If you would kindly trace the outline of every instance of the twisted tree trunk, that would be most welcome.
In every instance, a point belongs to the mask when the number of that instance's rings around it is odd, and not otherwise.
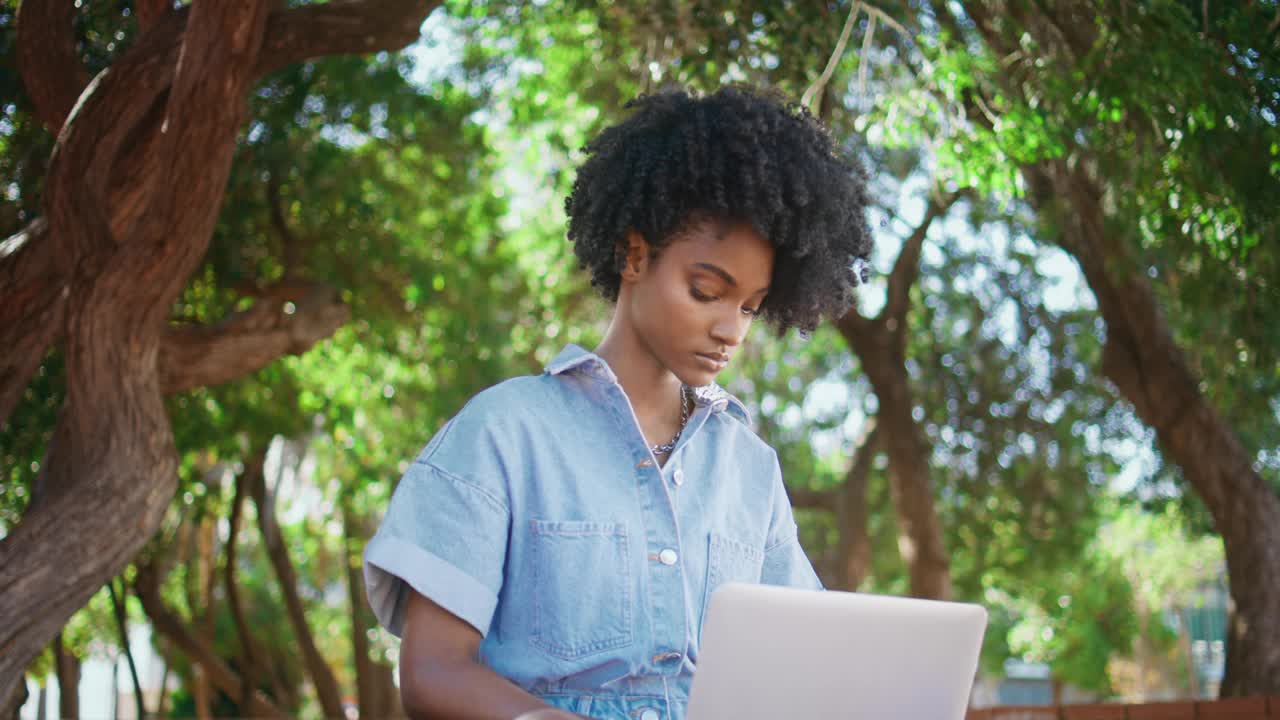
[[[243,343],[244,325],[236,320],[198,332],[168,329],[168,310],[203,257],[218,213],[248,93],[257,78],[286,64],[317,56],[399,48],[416,38],[423,18],[438,2],[427,0],[355,0],[289,8],[261,0],[198,0],[179,11],[153,1],[138,3],[141,32],[136,44],[88,84],[75,49],[73,0],[25,0],[18,16],[17,53],[24,83],[40,117],[58,137],[44,184],[44,216],[0,245],[0,424],[5,421],[51,345],[58,344],[66,367],[66,397],[25,517],[0,543],[0,699],[14,696],[26,665],[98,588],[119,572],[157,528],[175,490],[177,457],[163,402],[164,392],[229,380],[328,335],[346,316],[329,301],[315,304],[328,318],[299,332],[277,307],[256,312],[251,330],[273,329],[289,337],[274,354],[223,354],[234,367],[166,368],[166,362],[183,363],[182,344],[200,343],[206,356],[227,343]]]

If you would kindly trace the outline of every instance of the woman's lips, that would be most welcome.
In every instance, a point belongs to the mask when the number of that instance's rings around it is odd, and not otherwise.
[[[695,353],[701,365],[708,370],[714,372],[718,372],[724,369],[728,363],[728,357],[723,355]]]

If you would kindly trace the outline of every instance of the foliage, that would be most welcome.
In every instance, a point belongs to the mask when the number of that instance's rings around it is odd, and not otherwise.
[[[984,664],[994,670],[1008,653],[1051,663],[1055,676],[1083,687],[1105,688],[1107,658],[1124,654],[1138,633],[1160,633],[1162,608],[1220,562],[1220,546],[1185,529],[1196,517],[1173,505],[1145,512],[1107,499],[1106,489],[1147,436],[1096,375],[1101,329],[1088,297],[1049,301],[1070,263],[1038,241],[1044,230],[1020,202],[1023,164],[1087,155],[1106,179],[1114,223],[1157,288],[1210,393],[1274,481],[1279,471],[1280,334],[1264,315],[1280,282],[1280,267],[1264,242],[1275,235],[1280,153],[1275,143],[1277,77],[1273,45],[1259,39],[1275,3],[1216,6],[1202,38],[1198,5],[1164,1],[1120,6],[1098,1],[1095,37],[1075,55],[1016,13],[998,20],[1015,55],[998,54],[970,19],[920,1],[884,7],[912,27],[908,35],[864,9],[817,108],[844,145],[876,167],[881,249],[863,307],[873,312],[910,212],[933,186],[979,191],[929,237],[912,301],[907,360],[958,598],[984,601],[992,611]],[[609,313],[587,287],[563,238],[562,200],[585,139],[621,116],[626,99],[666,81],[707,88],[733,80],[766,82],[799,97],[826,64],[851,5],[845,4],[671,2],[454,3],[427,21],[425,42],[405,53],[304,63],[280,70],[256,89],[210,252],[172,312],[174,322],[216,322],[280,283],[307,281],[334,287],[353,318],[327,341],[234,383],[195,390],[167,400],[183,465],[169,527],[207,517],[224,524],[231,497],[227,473],[280,436],[299,452],[269,479],[316,638],[344,688],[353,686],[343,530],[334,509],[374,524],[408,462],[441,424],[478,390],[511,375],[537,372],[566,341],[593,346]],[[723,382],[749,406],[762,436],[777,448],[789,485],[822,492],[843,482],[853,444],[878,409],[861,367],[834,329],[825,327],[808,339],[755,332]],[[62,397],[60,357],[51,352],[0,438],[0,536],[16,525],[27,505]],[[7,235],[35,217],[51,137],[36,124],[13,74],[4,73],[0,117],[0,231]],[[237,575],[256,635],[291,688],[304,686],[298,649],[250,513],[243,520]],[[882,457],[869,475],[872,592],[906,590]],[[133,25],[96,6],[80,13],[91,70],[129,43]],[[97,596],[64,631],[77,653],[116,640],[109,607]],[[830,513],[798,511],[804,544],[821,563],[838,539]],[[183,561],[164,585],[165,601],[193,622],[204,609],[188,594],[194,565]],[[215,650],[230,659],[242,652],[220,589],[214,599]],[[0,9],[0,56],[12,59],[12,11]],[[370,651],[381,662],[392,660],[394,645],[383,632]]]

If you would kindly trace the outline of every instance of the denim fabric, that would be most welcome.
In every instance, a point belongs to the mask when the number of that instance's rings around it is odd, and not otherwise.
[[[710,594],[722,583],[738,581],[816,588],[822,587],[801,547],[775,452],[752,432],[743,405],[714,384],[697,390],[694,411],[665,467],[655,465],[628,399],[605,361],[571,344],[538,376],[514,378],[479,393],[432,438],[398,484],[380,528],[363,553],[368,596],[379,622],[400,637],[407,585],[471,624],[481,633],[480,659],[497,672],[549,703],[590,717],[635,720],[682,720],[699,654],[700,630]]]

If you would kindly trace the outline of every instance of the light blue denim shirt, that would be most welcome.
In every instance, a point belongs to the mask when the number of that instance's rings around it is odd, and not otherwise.
[[[715,385],[696,390],[697,404],[665,467],[656,465],[627,397],[603,358],[571,344],[538,376],[514,378],[479,393],[431,439],[397,486],[382,524],[363,554],[368,596],[380,624],[401,636],[407,584],[475,627],[482,635],[480,659],[501,675],[550,704],[590,717],[624,720],[683,720],[699,653],[700,630],[711,591],[730,580],[820,589],[820,583],[802,549],[775,452],[751,431],[743,404]]]

